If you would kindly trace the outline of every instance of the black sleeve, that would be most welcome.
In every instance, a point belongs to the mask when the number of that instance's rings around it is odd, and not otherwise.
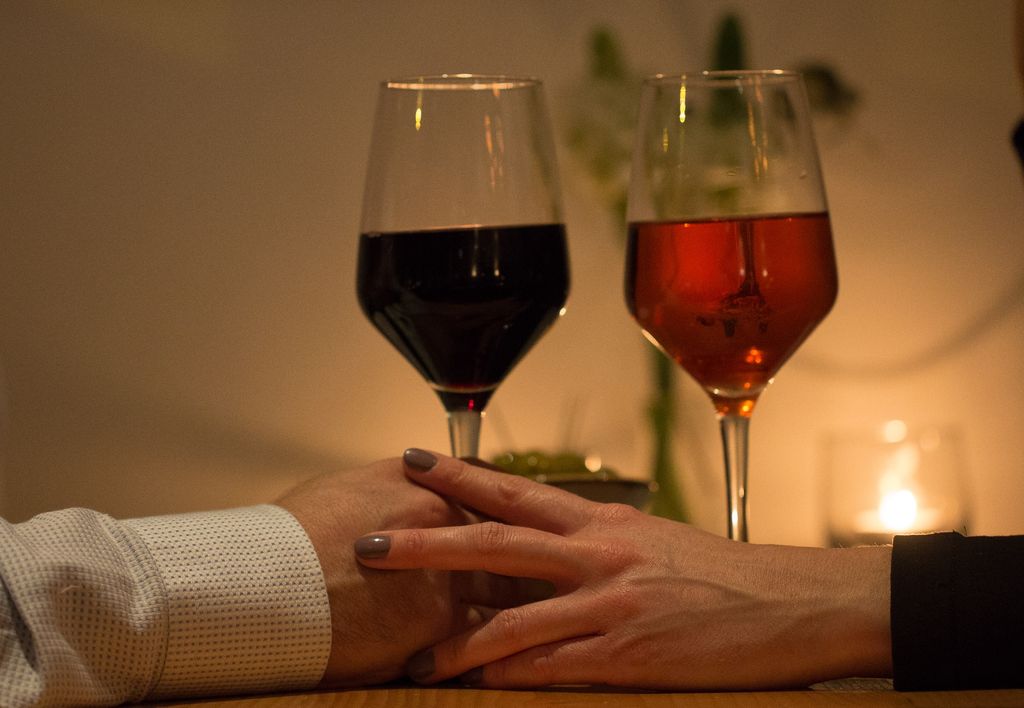
[[[1024,168],[1024,120],[1021,120],[1013,133],[1012,138],[1013,143],[1020,159],[1022,168]]]
[[[898,536],[894,539],[891,569],[891,621],[894,685],[897,690],[931,690],[1024,687],[1024,536],[990,537],[964,537],[954,532],[926,535]]]

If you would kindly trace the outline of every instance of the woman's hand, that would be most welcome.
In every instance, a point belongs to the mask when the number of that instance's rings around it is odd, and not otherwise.
[[[484,470],[449,457],[409,449],[404,458],[406,474],[421,485],[503,523],[489,522],[467,526],[380,532],[357,543],[357,552],[373,547],[372,557],[359,557],[364,566],[383,569],[485,570],[502,575],[542,579],[555,585],[554,597],[496,613],[493,617],[415,656],[407,668],[411,677],[427,684],[458,676],[465,682],[492,687],[521,687],[560,684],[600,684],[654,688],[718,689],[792,686],[840,676],[888,675],[891,666],[888,618],[889,548],[833,550],[741,544],[620,505],[592,503],[572,494],[511,475]]]

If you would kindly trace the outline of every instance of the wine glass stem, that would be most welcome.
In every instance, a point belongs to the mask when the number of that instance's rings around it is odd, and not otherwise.
[[[748,541],[748,531],[746,513],[746,498],[749,418],[744,416],[727,414],[720,417],[720,427],[723,445],[725,465],[727,496],[727,521],[728,535],[730,539],[744,542]]]
[[[479,442],[482,412],[474,410],[453,410],[447,412],[451,445],[452,455],[461,458],[478,458]]]

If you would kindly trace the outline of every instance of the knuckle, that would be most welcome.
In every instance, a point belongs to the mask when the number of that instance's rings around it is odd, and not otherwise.
[[[507,505],[511,505],[520,501],[523,496],[523,478],[514,475],[504,474],[497,478],[495,489],[496,493],[501,502]]]
[[[427,538],[424,530],[418,529],[413,529],[405,533],[404,545],[407,552],[413,555],[418,555],[423,552],[427,545]]]
[[[457,485],[461,483],[467,475],[474,474],[468,463],[464,460],[460,458],[452,458],[452,462],[445,470],[445,476],[451,484]]]
[[[614,526],[630,523],[639,513],[634,507],[625,504],[617,503],[600,504],[594,513],[595,520],[603,525]]]
[[[513,645],[517,646],[524,635],[524,618],[522,612],[516,609],[508,609],[502,611],[495,615],[491,622],[496,639],[503,644]]]
[[[510,530],[508,526],[498,522],[488,521],[476,525],[477,545],[480,552],[492,553],[499,550],[508,545],[510,538]]]
[[[607,604],[608,610],[611,615],[610,622],[614,623],[633,616],[643,609],[643,604],[635,583],[630,581],[621,581],[611,585],[607,590]]]
[[[632,544],[624,540],[611,538],[591,541],[586,551],[587,555],[597,560],[601,569],[605,572],[617,573],[626,570],[638,562],[639,558]]]

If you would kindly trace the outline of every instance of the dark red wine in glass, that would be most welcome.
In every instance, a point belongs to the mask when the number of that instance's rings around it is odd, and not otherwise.
[[[455,74],[391,80],[380,86],[366,179],[359,242],[357,293],[362,310],[372,323],[436,391],[447,412],[453,456],[477,457],[482,414],[494,390],[563,311],[569,289],[569,267],[554,152],[541,82],[531,78]]]
[[[420,232],[362,234],[360,241],[357,286],[360,305],[372,323],[432,385],[448,410],[483,410],[496,387],[553,322],[564,306],[569,290],[568,260],[563,225],[557,224],[487,228],[479,227]]]

